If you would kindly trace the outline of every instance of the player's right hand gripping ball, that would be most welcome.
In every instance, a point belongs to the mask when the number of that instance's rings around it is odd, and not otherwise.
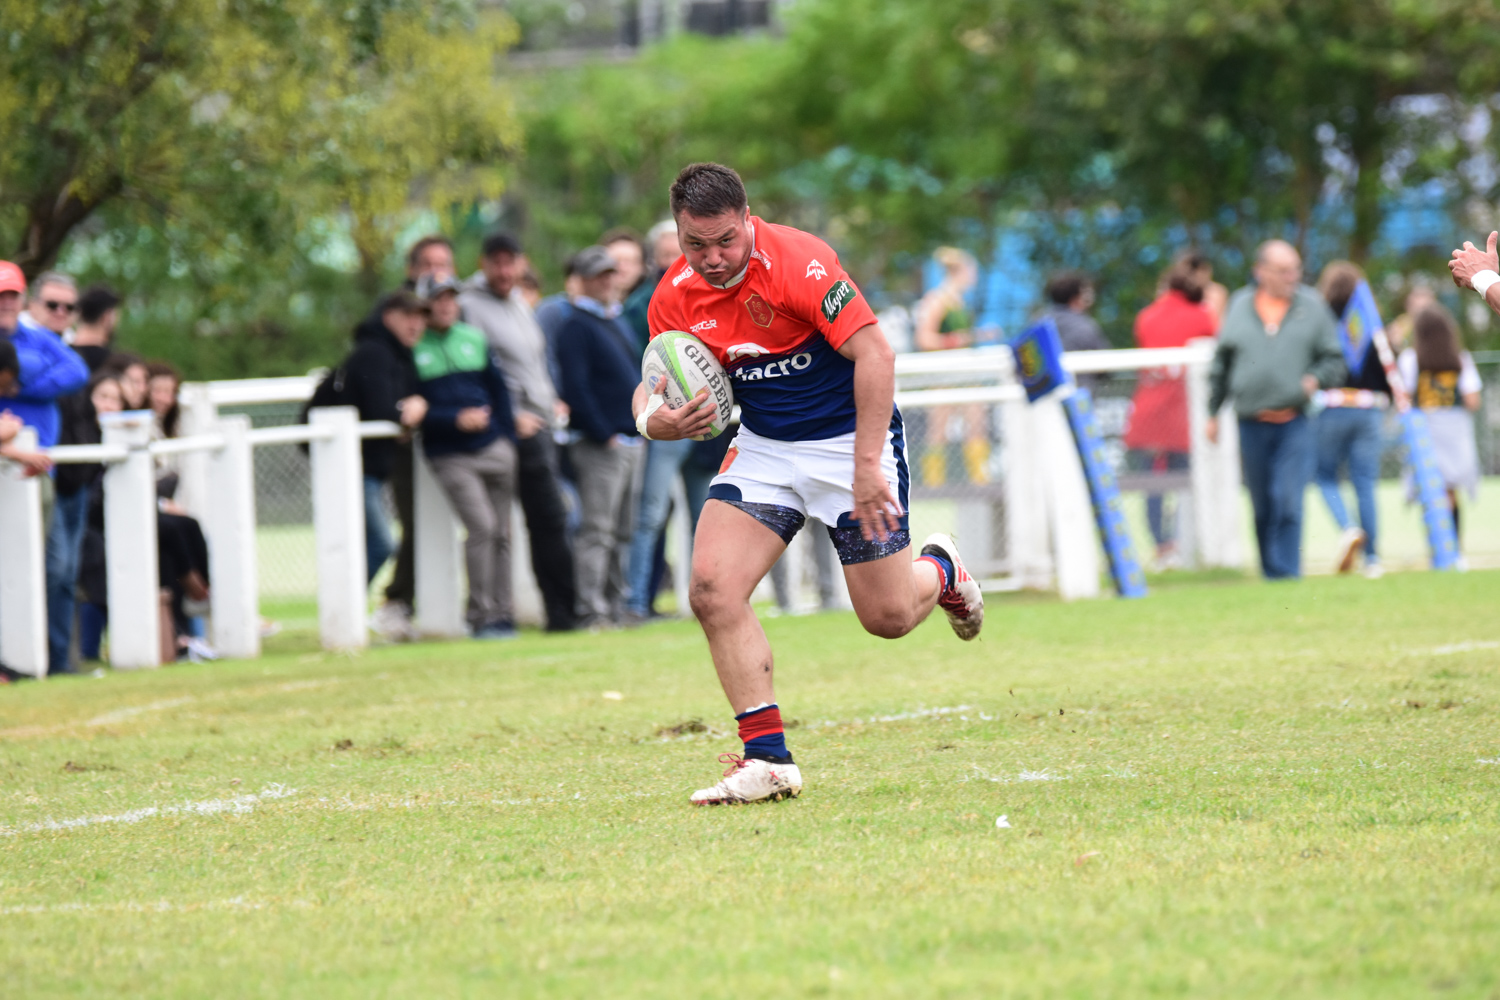
[[[708,440],[721,434],[728,425],[734,404],[733,392],[729,376],[707,346],[691,334],[678,331],[665,331],[651,340],[642,360],[642,379],[649,388],[656,384],[653,379],[665,377],[665,386],[662,392],[667,406],[674,409],[684,406],[702,389],[707,388],[715,414],[707,433],[693,440]]]

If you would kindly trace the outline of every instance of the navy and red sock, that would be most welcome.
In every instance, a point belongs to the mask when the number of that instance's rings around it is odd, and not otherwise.
[[[743,759],[748,760],[760,759],[776,763],[791,763],[792,759],[786,743],[782,720],[778,705],[773,703],[755,707],[736,716],[740,737],[744,744]]]
[[[952,561],[938,551],[923,553],[916,561],[926,561],[934,565],[940,573],[940,593],[947,590],[951,585],[954,579],[955,571]]]

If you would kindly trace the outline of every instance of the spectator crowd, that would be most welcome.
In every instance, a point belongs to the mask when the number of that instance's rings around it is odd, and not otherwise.
[[[319,385],[308,406],[353,405],[363,420],[398,422],[403,436],[362,443],[368,581],[394,563],[370,627],[389,641],[413,639],[415,461],[426,460],[466,532],[467,622],[475,640],[515,637],[512,512],[518,505],[549,632],[624,627],[649,621],[668,575],[664,532],[678,481],[695,524],[733,435],[703,442],[640,439],[630,407],[647,341],[647,308],[656,287],[679,256],[675,223],[669,218],[645,234],[613,229],[567,260],[563,290],[547,298],[518,238],[504,231],[484,237],[475,274],[458,276],[452,243],[440,234],[421,238],[408,251],[405,283],[382,297],[354,330],[351,350]],[[1352,350],[1339,337],[1339,320],[1364,275],[1352,263],[1336,262],[1309,288],[1296,249],[1275,239],[1259,248],[1252,285],[1230,295],[1201,254],[1183,253],[1162,275],[1157,296],[1135,319],[1137,347],[1177,347],[1202,338],[1216,339],[1206,433],[1218,436],[1220,407],[1232,405],[1264,575],[1275,580],[1301,574],[1303,491],[1315,481],[1342,533],[1337,569],[1380,576],[1375,485],[1387,436],[1393,366],[1370,341]],[[148,420],[153,439],[178,435],[180,374],[167,362],[148,362],[112,345],[123,299],[102,284],[81,290],[70,275],[47,271],[28,283],[17,266],[0,261],[0,453],[43,484],[50,673],[62,675],[99,656],[108,608],[101,464],[53,465],[46,451],[56,445],[98,444],[112,421]],[[1479,477],[1473,422],[1481,381],[1450,313],[1420,284],[1388,330],[1403,383],[1428,419],[1457,530],[1460,493],[1473,494]],[[213,657],[202,628],[212,582],[207,549],[199,524],[177,505],[175,463],[157,460],[159,561],[165,659]],[[1189,400],[1180,368],[1141,371],[1124,434],[1127,464],[1136,472],[1179,477],[1189,466]],[[990,415],[982,405],[932,407],[915,429],[920,482],[936,488],[955,478],[982,485],[991,477]],[[982,341],[969,305],[979,270],[972,255],[947,247],[935,254],[943,278],[914,309],[914,347],[942,351]],[[1111,346],[1090,314],[1095,294],[1088,275],[1064,271],[1047,280],[1044,305],[1068,351]],[[1169,489],[1147,495],[1147,518],[1158,569],[1181,565]],[[833,602],[833,553],[816,551],[815,560],[823,605]],[[1339,486],[1344,475],[1352,482],[1357,518],[1350,515]],[[784,570],[773,577],[780,604],[791,605]],[[34,430],[35,447],[23,447],[22,428]]]

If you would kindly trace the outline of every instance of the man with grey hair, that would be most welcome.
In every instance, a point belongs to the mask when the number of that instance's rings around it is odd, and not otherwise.
[[[1340,384],[1346,373],[1334,316],[1320,294],[1301,282],[1302,263],[1298,250],[1283,240],[1268,240],[1256,250],[1253,285],[1235,292],[1227,307],[1211,369],[1207,438],[1217,441],[1219,409],[1232,396],[1238,421],[1243,474],[1252,500],[1261,565],[1266,579],[1283,579],[1300,577],[1303,496],[1312,468],[1312,429],[1305,412],[1314,391]]]
[[[39,275],[33,283],[26,311],[26,315],[37,325],[50,330],[66,340],[68,332],[74,323],[78,307],[79,293],[75,279],[70,275],[56,271],[47,271]]]

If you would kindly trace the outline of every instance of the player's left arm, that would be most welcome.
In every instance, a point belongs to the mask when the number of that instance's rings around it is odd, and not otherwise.
[[[881,466],[885,438],[891,423],[894,400],[894,353],[877,323],[869,323],[849,336],[836,350],[854,363],[854,394],[856,414],[854,480],[852,487],[855,515],[864,538],[885,541],[889,534],[899,529],[899,518],[903,513]]]
[[[1448,265],[1455,284],[1461,288],[1472,288],[1478,291],[1493,311],[1500,313],[1500,282],[1494,278],[1500,268],[1500,255],[1497,251],[1497,240],[1500,234],[1492,231],[1483,250],[1466,241],[1462,248],[1454,250]]]

